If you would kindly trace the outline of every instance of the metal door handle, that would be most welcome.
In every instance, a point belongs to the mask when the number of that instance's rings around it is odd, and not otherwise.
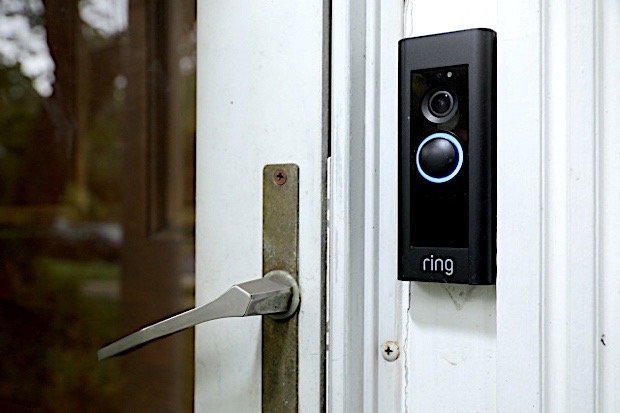
[[[211,320],[232,317],[242,317],[256,315],[271,315],[276,318],[286,318],[294,314],[299,304],[299,291],[297,283],[289,273],[280,270],[276,270],[268,273],[262,278],[235,285],[218,298],[211,302],[148,326],[124,337],[98,350],[97,355],[100,360],[129,352],[149,342],[169,335],[189,327]]]

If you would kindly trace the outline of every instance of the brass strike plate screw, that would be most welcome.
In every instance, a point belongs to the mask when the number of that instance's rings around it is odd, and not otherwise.
[[[281,186],[285,184],[287,180],[287,174],[285,170],[280,168],[278,168],[274,173],[273,178],[274,182],[278,185]]]

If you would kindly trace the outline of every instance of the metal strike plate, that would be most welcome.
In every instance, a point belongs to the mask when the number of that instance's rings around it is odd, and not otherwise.
[[[299,176],[299,167],[294,164],[265,165],[263,172],[263,275],[276,270],[287,271],[298,283]],[[272,413],[298,412],[298,313],[294,313],[291,318],[290,314],[263,317],[262,326],[262,411]]]
[[[263,315],[262,332],[262,411],[272,413],[290,413],[298,411],[298,308],[300,301],[300,291],[298,285],[299,167],[293,164],[266,165],[263,172],[263,278],[235,285],[214,301],[145,327],[100,349],[97,356],[100,360],[119,355],[135,350],[148,343],[189,327],[208,321],[221,318]]]

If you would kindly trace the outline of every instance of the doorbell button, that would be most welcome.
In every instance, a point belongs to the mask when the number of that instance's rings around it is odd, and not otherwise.
[[[433,183],[443,183],[448,181],[458,174],[463,164],[463,150],[461,144],[453,135],[443,132],[439,132],[430,135],[423,140],[417,148],[416,157],[416,165],[419,173],[427,180]]]
[[[437,138],[426,143],[420,150],[419,161],[422,171],[426,172],[429,175],[438,178],[449,175],[453,171],[457,161],[457,152],[452,143],[445,139],[441,138]]]

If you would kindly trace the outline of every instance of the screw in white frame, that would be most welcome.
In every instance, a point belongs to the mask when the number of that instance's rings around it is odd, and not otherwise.
[[[385,360],[390,362],[394,361],[399,358],[400,353],[400,349],[397,341],[393,340],[388,340],[383,344],[382,349],[382,355]]]

